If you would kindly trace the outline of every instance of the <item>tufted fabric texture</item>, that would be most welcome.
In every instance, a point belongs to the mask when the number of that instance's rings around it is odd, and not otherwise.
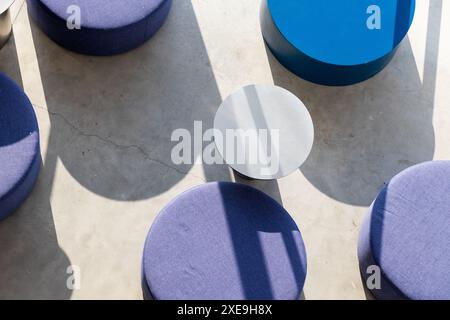
[[[170,10],[172,0],[131,0],[127,1],[121,0],[27,0],[30,15],[36,23],[53,41],[66,48],[83,54],[96,55],[112,55],[122,53],[138,47],[154,35],[163,24]],[[72,6],[78,6],[81,19],[80,29],[69,29],[66,24],[75,11]]]
[[[380,299],[450,299],[450,165],[450,161],[435,161],[422,164],[409,168],[392,179],[380,193],[371,207],[368,215],[365,220],[361,231],[358,251],[362,275],[367,280],[372,273],[367,272],[368,267],[374,265],[381,269],[381,289],[372,289],[373,294]],[[374,284],[372,276],[370,283]]]
[[[302,291],[306,275],[306,253],[301,235],[295,223],[286,211],[274,200],[265,194],[251,187],[239,184],[222,182],[205,184],[185,192],[165,207],[155,220],[146,240],[143,258],[143,285],[144,297],[148,299],[220,299],[231,300],[254,299],[298,299]]]
[[[24,92],[10,79],[4,75],[0,73],[0,219],[4,219],[16,210],[29,194],[36,181],[40,167],[39,132],[36,117],[31,104]]]

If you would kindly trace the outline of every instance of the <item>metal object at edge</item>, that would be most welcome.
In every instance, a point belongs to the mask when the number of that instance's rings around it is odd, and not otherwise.
[[[6,3],[6,7],[2,7],[1,3],[0,6],[0,50],[6,44],[9,39],[11,35],[12,29],[12,24],[10,10],[10,6],[12,5],[13,1],[9,1]]]

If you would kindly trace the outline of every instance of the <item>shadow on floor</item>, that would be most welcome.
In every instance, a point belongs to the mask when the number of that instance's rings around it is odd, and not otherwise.
[[[316,85],[300,79],[283,68],[274,58],[267,48],[268,56],[275,84],[288,89],[301,98],[310,111],[315,127],[315,143],[310,157],[301,168],[302,173],[314,186],[327,195],[344,203],[361,206],[368,206],[373,200],[380,188],[396,174],[408,167],[432,159],[435,147],[434,129],[432,123],[439,42],[440,13],[442,5],[441,1],[432,1],[430,11],[424,77],[421,81],[409,40],[405,38],[393,60],[382,72],[371,79],[357,85],[344,87],[328,87]]]
[[[192,134],[195,120],[203,121],[203,125],[211,127],[215,112],[221,100],[192,4],[188,1],[176,0],[165,24],[155,37],[139,48],[125,54],[111,57],[89,57],[69,52],[50,41],[35,25],[31,24],[52,130],[49,142],[49,149],[60,157],[64,166],[78,182],[91,191],[104,197],[125,201],[148,199],[166,191],[184,178],[192,165],[175,165],[171,160],[171,150],[178,142],[171,142],[171,136],[174,130],[181,128],[188,129]]]
[[[0,72],[1,72],[7,75],[16,82],[19,86],[23,87],[23,86],[18,59],[14,33],[12,33],[10,38],[3,48],[0,49]]]
[[[188,165],[174,166],[170,160],[172,149],[176,142],[171,143],[170,138],[173,131],[180,128],[188,129],[192,136],[194,121],[202,121],[205,129],[212,127],[214,116],[221,99],[191,3],[179,0],[174,5],[167,22],[154,38],[143,46],[129,53],[112,57],[88,57],[69,52],[55,45],[33,24],[31,26],[51,123],[51,131],[47,156],[55,160],[59,156],[63,164],[76,180],[91,191],[108,198],[126,201],[146,199],[164,192],[180,181],[192,167]],[[248,258],[240,255],[239,246],[236,242],[236,232],[234,239],[236,256],[239,262],[243,285],[246,291],[251,291],[251,275],[246,268]],[[225,165],[219,168],[204,168],[209,181],[232,179]],[[275,181],[275,185],[267,185],[280,202],[279,189]],[[240,226],[234,219],[229,226],[234,230]],[[291,244],[285,236],[286,247]],[[298,261],[292,259],[293,265]]]
[[[440,26],[441,26],[443,0],[430,1],[428,21],[423,79],[421,86],[414,91],[409,93],[415,97],[416,104],[409,105],[413,112],[417,108],[428,111],[431,114],[433,110],[435,90],[440,38],[441,34]],[[380,214],[373,216],[371,221],[367,228],[363,228],[361,232],[370,232],[372,242],[377,250],[376,256],[383,255],[380,251],[382,246],[384,229],[383,224],[384,219],[380,220]],[[413,118],[405,112],[404,118],[410,121],[409,128],[416,124],[416,132],[412,130],[409,132],[413,135],[407,140],[411,146],[411,152],[414,151],[413,146],[415,146],[418,155],[424,148],[423,143],[427,141],[415,140],[424,128],[420,126],[428,124],[424,121],[428,121],[431,125],[432,117],[421,120],[416,117]],[[381,299],[405,299],[404,295],[392,284],[385,277],[381,277],[381,289],[376,291],[377,296]],[[364,257],[360,265],[360,270],[362,274],[361,279],[368,300],[374,300],[375,296],[366,288],[365,282],[367,278],[366,271],[370,264],[379,264],[373,258],[372,254],[368,257]],[[379,208],[384,208],[386,199],[386,191],[380,194],[376,200],[375,205]],[[405,126],[401,121],[398,126],[398,130],[401,132]],[[400,104],[400,110],[405,110],[408,105]],[[406,168],[398,168],[398,172],[394,172],[393,175],[401,171]],[[395,69],[396,72],[405,71],[402,69]],[[391,85],[399,85],[394,83]],[[431,160],[432,158],[423,160]]]
[[[65,272],[71,264],[69,258],[59,246],[51,207],[49,200],[52,187],[54,170],[47,161],[46,166],[42,167],[36,186],[30,196],[19,209],[10,217],[0,223],[0,270],[3,270],[0,274],[0,299],[69,299],[73,292],[68,289],[66,284],[70,275]]]
[[[66,271],[71,264],[67,256],[58,244],[51,206],[49,201],[52,188],[56,162],[46,161],[45,166],[41,166],[41,171],[36,185],[31,195],[13,215],[0,223],[0,299],[67,299],[71,297],[71,291],[67,289],[66,282],[69,276]],[[5,47],[0,50],[0,72],[5,73],[22,87],[22,81],[14,37],[13,35]]]

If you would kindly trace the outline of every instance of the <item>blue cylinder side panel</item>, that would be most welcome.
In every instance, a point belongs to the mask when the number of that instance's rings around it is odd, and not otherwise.
[[[389,38],[390,46],[385,43],[374,49],[377,53],[387,53],[378,57],[370,51],[365,52],[356,46],[352,48],[353,52],[360,52],[362,56],[356,57],[350,57],[343,54],[348,48],[340,50],[336,49],[336,57],[330,53],[324,54],[319,54],[320,58],[314,57],[298,49],[301,45],[294,46],[293,41],[286,38],[274,21],[272,14],[268,5],[270,0],[264,0],[261,9],[261,26],[264,39],[268,47],[280,63],[297,75],[306,80],[319,84],[335,86],[349,85],[363,81],[373,76],[382,70],[391,60],[394,56],[400,42],[404,37],[410,25],[411,20],[401,19],[395,23],[400,25],[393,30],[402,30],[398,33],[395,33]],[[399,8],[409,13],[405,16],[409,16],[413,15],[415,2],[411,0],[407,0],[412,7],[406,8]],[[314,52],[314,49],[308,49],[308,45],[304,45],[305,51]],[[304,32],[310,33],[314,35],[315,30],[308,29]],[[373,56],[378,58],[362,63],[362,61],[366,61]],[[364,21],[363,28],[366,28],[365,19]],[[323,37],[323,31],[318,33]],[[355,61],[355,64],[351,64],[350,61]],[[332,61],[332,63],[326,61]]]

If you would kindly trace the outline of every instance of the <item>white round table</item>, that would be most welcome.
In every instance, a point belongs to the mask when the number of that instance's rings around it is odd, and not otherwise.
[[[314,137],[314,129],[312,119],[304,104],[294,95],[285,89],[271,85],[251,85],[242,88],[227,97],[218,110],[214,122],[214,140],[218,151],[228,165],[241,175],[258,180],[268,180],[277,179],[288,175],[298,169],[307,159],[312,149]]]
[[[9,38],[11,33],[12,25],[9,8],[11,7],[15,0],[0,0],[0,49],[2,48]]]

